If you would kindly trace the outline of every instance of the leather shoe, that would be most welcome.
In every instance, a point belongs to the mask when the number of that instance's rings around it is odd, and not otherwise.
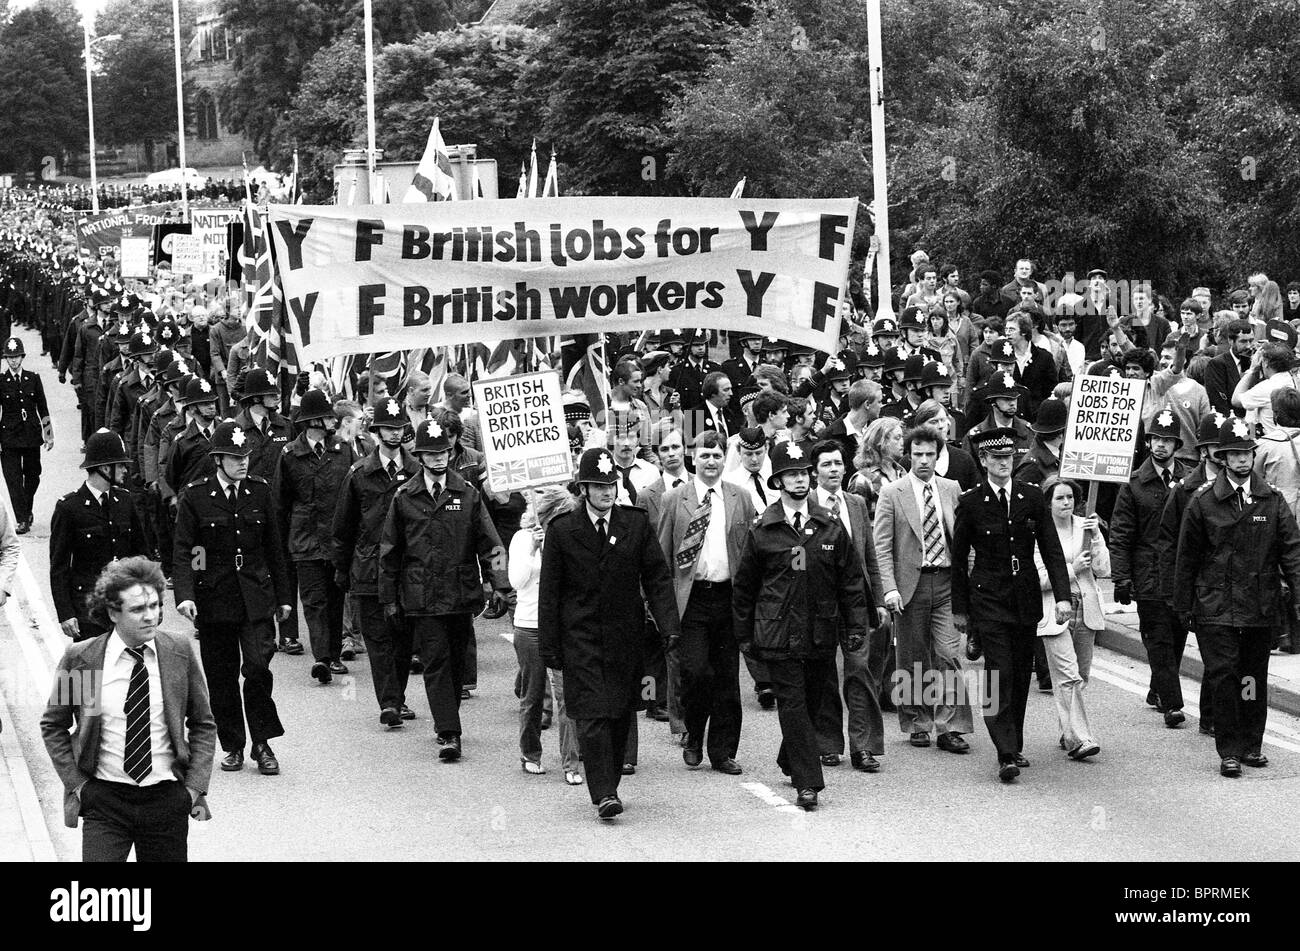
[[[1013,757],[1013,764],[1018,767],[1022,768],[1026,768],[1031,765],[1030,761],[1021,754],[1016,752]]]
[[[1232,778],[1239,778],[1242,774],[1242,768],[1241,763],[1236,757],[1226,757],[1221,760],[1220,772],[1222,776]]]
[[[912,746],[920,748],[930,747],[930,738],[928,732],[915,732],[910,735],[909,740]]]
[[[338,660],[332,660],[327,663],[329,670],[332,674],[341,675],[346,675],[349,671],[347,667]]]
[[[304,647],[298,639],[294,638],[286,638],[281,642],[280,650],[288,655],[300,655],[304,653]]]
[[[352,648],[350,640],[345,640],[342,648],[340,652],[340,660],[346,660],[350,661],[355,659],[355,650]]]
[[[253,745],[250,754],[251,758],[257,762],[259,772],[263,775],[279,775],[280,767],[277,759],[267,743]]]
[[[998,775],[1000,780],[1005,783],[1009,783],[1016,779],[1020,773],[1019,767],[1014,763],[1003,763],[999,765]]]
[[[1148,705],[1158,709],[1160,706],[1159,698],[1154,689],[1149,689],[1145,701]]]
[[[1170,710],[1163,713],[1165,725],[1169,728],[1177,728],[1183,724],[1186,718],[1181,710]]]
[[[397,709],[389,707],[382,710],[380,716],[380,723],[385,726],[391,728],[402,726],[402,720],[399,712]]]
[[[721,761],[717,762],[711,764],[711,768],[716,771],[729,775],[740,775],[743,771],[740,765],[732,758],[728,758]]]
[[[1215,729],[1212,723],[1206,723],[1203,719],[1199,726],[1199,732],[1203,735],[1212,737],[1215,736]]]
[[[230,751],[222,759],[220,763],[220,768],[225,771],[237,771],[242,770],[244,763],[244,755],[241,749],[234,751]]]
[[[822,765],[828,767],[835,767],[841,764],[841,758],[839,754],[835,753],[825,753],[820,756]]]
[[[634,775],[636,772],[636,764],[624,763],[621,769],[621,775]]]
[[[599,819],[610,820],[619,815],[623,812],[623,807],[621,802],[618,797],[613,795],[603,798],[597,806]]]
[[[1256,768],[1262,768],[1268,766],[1268,757],[1260,752],[1252,752],[1241,757],[1241,761],[1244,765]]]
[[[876,772],[880,770],[881,766],[880,762],[869,752],[853,752],[850,757],[853,768],[867,772]]]
[[[958,733],[950,731],[939,735],[936,740],[936,745],[939,749],[954,753],[966,753],[970,749],[969,745]]]
[[[701,747],[693,746],[687,746],[683,748],[683,758],[685,765],[691,768],[699,767],[703,761],[703,753]]]
[[[471,698],[471,693],[469,688],[465,687],[461,688],[460,700],[467,700]]]
[[[816,809],[818,801],[818,794],[816,790],[810,789],[802,789],[798,791],[796,799],[796,806],[805,810],[811,811]]]
[[[322,684],[329,684],[332,680],[332,676],[329,664],[323,661],[317,661],[312,665],[311,672],[311,676],[316,679]]]
[[[1094,742],[1087,743],[1081,743],[1073,749],[1069,751],[1068,756],[1072,759],[1080,761],[1100,753],[1100,746]]]
[[[757,693],[757,699],[761,708],[765,710],[770,710],[774,708],[776,703],[776,697],[773,691],[767,687]]]
[[[442,761],[449,762],[455,761],[460,758],[462,750],[461,739],[459,735],[443,735],[438,737],[437,742],[439,746],[439,757]]]
[[[401,719],[405,721],[416,719],[416,714],[407,705],[403,704],[400,709],[399,714]]]

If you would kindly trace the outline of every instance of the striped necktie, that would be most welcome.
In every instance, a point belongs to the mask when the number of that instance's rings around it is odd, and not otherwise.
[[[940,528],[938,515],[931,485],[926,481],[923,490],[924,508],[923,523],[923,532],[925,548],[924,564],[928,567],[936,565],[942,553],[943,547],[942,533]]]
[[[711,499],[714,490],[710,488],[692,516],[675,559],[677,570],[693,569],[701,550],[710,524],[712,505]]]
[[[126,715],[125,742],[123,760],[124,771],[139,785],[152,772],[152,754],[150,740],[150,712],[148,671],[144,663],[142,647],[129,647],[125,649],[135,660],[130,678],[124,708]]]

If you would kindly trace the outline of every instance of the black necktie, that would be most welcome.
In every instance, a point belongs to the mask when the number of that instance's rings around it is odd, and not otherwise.
[[[751,473],[751,478],[758,495],[764,506],[766,506],[766,496],[762,486],[758,473]]]
[[[390,482],[395,480],[396,476],[397,468],[395,460],[390,460],[387,466],[388,477]]]
[[[1165,468],[1162,472],[1162,477],[1166,490],[1168,490],[1172,481],[1171,471]]]
[[[606,521],[604,517],[600,517],[597,521],[597,531],[598,539],[603,551],[603,547],[606,543],[607,545],[608,537],[605,524]]]
[[[323,443],[318,443],[315,447],[315,455],[318,460],[322,458],[324,449]]]
[[[1235,491],[1237,505],[1239,512],[1243,511],[1245,502],[1244,495],[1244,490],[1242,486],[1238,486]]]
[[[800,512],[795,512],[793,515],[793,526],[795,531],[798,532],[802,529],[802,517]]]
[[[1007,495],[1005,489],[998,489],[998,499],[1005,515],[1009,518],[1009,512]]]
[[[236,506],[237,502],[237,486],[234,484],[230,484],[228,491],[228,497],[232,508]]]
[[[123,708],[126,718],[125,741],[123,755],[123,769],[138,785],[152,772],[152,756],[150,738],[150,712],[148,671],[144,663],[142,647],[127,647],[125,651],[135,659]]]
[[[439,497],[441,493],[441,484],[435,481],[432,485],[431,490],[432,497],[436,501]]]
[[[635,488],[632,483],[630,474],[633,467],[619,467],[622,474],[622,483],[630,502],[635,505],[637,501],[637,493]]]

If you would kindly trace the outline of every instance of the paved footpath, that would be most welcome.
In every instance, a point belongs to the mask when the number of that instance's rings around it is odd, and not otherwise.
[[[1194,707],[1185,728],[1171,731],[1145,702],[1146,663],[1104,647],[1097,652],[1088,708],[1103,751],[1093,762],[1073,763],[1058,749],[1053,699],[1035,691],[1029,701],[1026,752],[1033,764],[1013,786],[997,782],[988,732],[978,723],[967,756],[910,747],[891,719],[882,773],[867,776],[844,765],[828,770],[822,809],[807,815],[793,807],[794,793],[773,762],[780,735],[775,714],[759,710],[746,689],[739,777],[686,769],[665,725],[638,718],[641,741],[638,773],[622,782],[627,812],[612,825],[596,821],[585,787],[566,787],[556,754],[557,731],[544,732],[546,776],[524,775],[519,764],[513,683],[516,666],[507,620],[478,623],[480,689],[465,705],[465,758],[458,764],[439,763],[428,706],[416,680],[409,695],[418,719],[391,733],[380,728],[365,656],[331,686],[319,686],[309,675],[310,657],[275,657],[275,694],[289,734],[273,744],[284,770],[280,777],[215,771],[209,796],[215,818],[191,826],[190,856],[197,860],[290,860],[801,859],[1294,860],[1300,856],[1300,831],[1291,806],[1300,794],[1300,720],[1274,710],[1265,749],[1273,764],[1235,781],[1219,778],[1212,740],[1197,733]],[[66,642],[53,623],[47,592],[49,514],[56,499],[81,481],[72,389],[58,384],[46,357],[27,360],[44,378],[60,438],[47,456],[33,533],[23,537],[21,584],[0,620],[0,750],[0,861],[77,860],[81,834],[62,825],[62,789],[44,751],[37,726],[53,666]],[[1274,655],[1274,671],[1295,671],[1296,658]],[[166,628],[185,631],[169,596]],[[1185,694],[1194,701],[1199,688],[1185,677]],[[32,333],[22,333],[30,352],[40,348]]]

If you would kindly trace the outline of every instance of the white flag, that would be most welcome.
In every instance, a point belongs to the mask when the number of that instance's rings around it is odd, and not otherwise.
[[[449,154],[439,129],[439,121],[436,117],[424,153],[412,182],[403,199],[407,203],[419,203],[452,200],[456,200],[456,189]]]

